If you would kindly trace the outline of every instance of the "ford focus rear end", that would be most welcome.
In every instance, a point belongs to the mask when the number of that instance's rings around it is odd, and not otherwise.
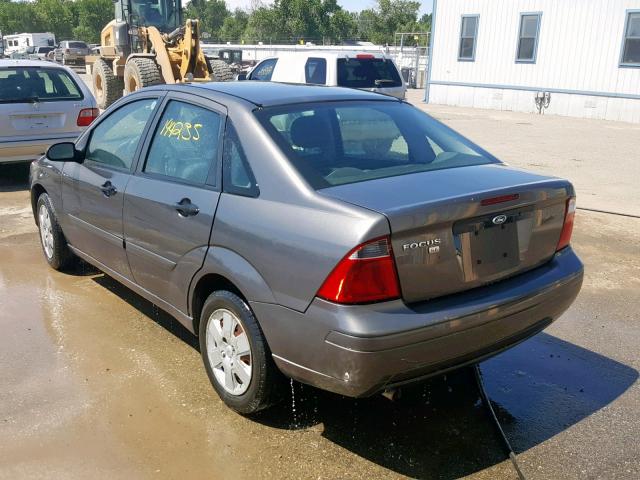
[[[575,192],[570,182],[510,168],[443,125],[405,103],[393,102],[328,103],[266,108],[257,113],[262,125],[319,197],[380,214],[388,229],[347,248],[318,286],[315,297],[303,312],[268,304],[254,305],[258,318],[278,318],[278,327],[296,333],[295,341],[266,330],[277,365],[289,376],[345,395],[364,396],[389,387],[413,381],[486,358],[512,346],[545,328],[569,307],[581,288],[583,266],[569,245],[575,209]],[[332,235],[330,223],[325,235]]]

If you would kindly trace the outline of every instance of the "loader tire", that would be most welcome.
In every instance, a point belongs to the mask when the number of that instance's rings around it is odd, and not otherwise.
[[[124,71],[124,85],[125,93],[128,94],[145,87],[164,83],[160,70],[153,58],[133,57],[126,63]]]
[[[95,61],[92,71],[93,88],[98,107],[103,110],[107,108],[122,96],[123,88],[123,83],[122,79],[114,75],[113,71],[107,62],[101,58]]]
[[[206,59],[208,66],[209,70],[211,79],[213,81],[223,82],[232,81],[234,76],[232,71],[228,64],[221,60],[210,59]]]

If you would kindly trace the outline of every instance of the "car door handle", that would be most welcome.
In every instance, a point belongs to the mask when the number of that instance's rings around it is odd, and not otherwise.
[[[174,207],[182,217],[196,216],[199,212],[199,207],[191,202],[190,198],[184,198],[179,202],[174,204]]]
[[[107,197],[113,196],[117,191],[117,190],[110,181],[106,181],[105,183],[100,186],[100,188],[104,195]]]

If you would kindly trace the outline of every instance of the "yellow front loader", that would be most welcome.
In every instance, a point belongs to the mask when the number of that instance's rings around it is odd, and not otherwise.
[[[228,81],[233,79],[232,69],[222,60],[208,60],[200,49],[199,20],[188,20],[182,25],[181,18],[182,7],[181,0],[116,0],[115,5],[115,19],[108,23],[101,32],[101,44],[98,55],[88,59],[88,64],[92,64],[92,75],[94,91],[98,105],[102,109],[106,108],[123,95],[147,86],[167,83],[221,81]]]

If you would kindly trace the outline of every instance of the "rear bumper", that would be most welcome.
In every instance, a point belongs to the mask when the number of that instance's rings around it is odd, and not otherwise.
[[[71,142],[75,141],[82,131],[61,135],[51,136],[44,138],[36,138],[20,140],[13,140],[7,141],[0,138],[0,164],[7,163],[31,161],[38,158],[46,153],[47,149],[53,144],[61,142]]]
[[[562,314],[573,302],[581,287],[584,267],[573,251],[568,247],[544,266],[501,282],[467,292],[409,306],[400,301],[360,306],[340,306],[316,298],[304,314],[272,304],[251,303],[268,340],[276,363],[284,374],[302,382],[344,395],[355,397],[371,395],[382,389],[441,373],[495,354],[539,332]]]

